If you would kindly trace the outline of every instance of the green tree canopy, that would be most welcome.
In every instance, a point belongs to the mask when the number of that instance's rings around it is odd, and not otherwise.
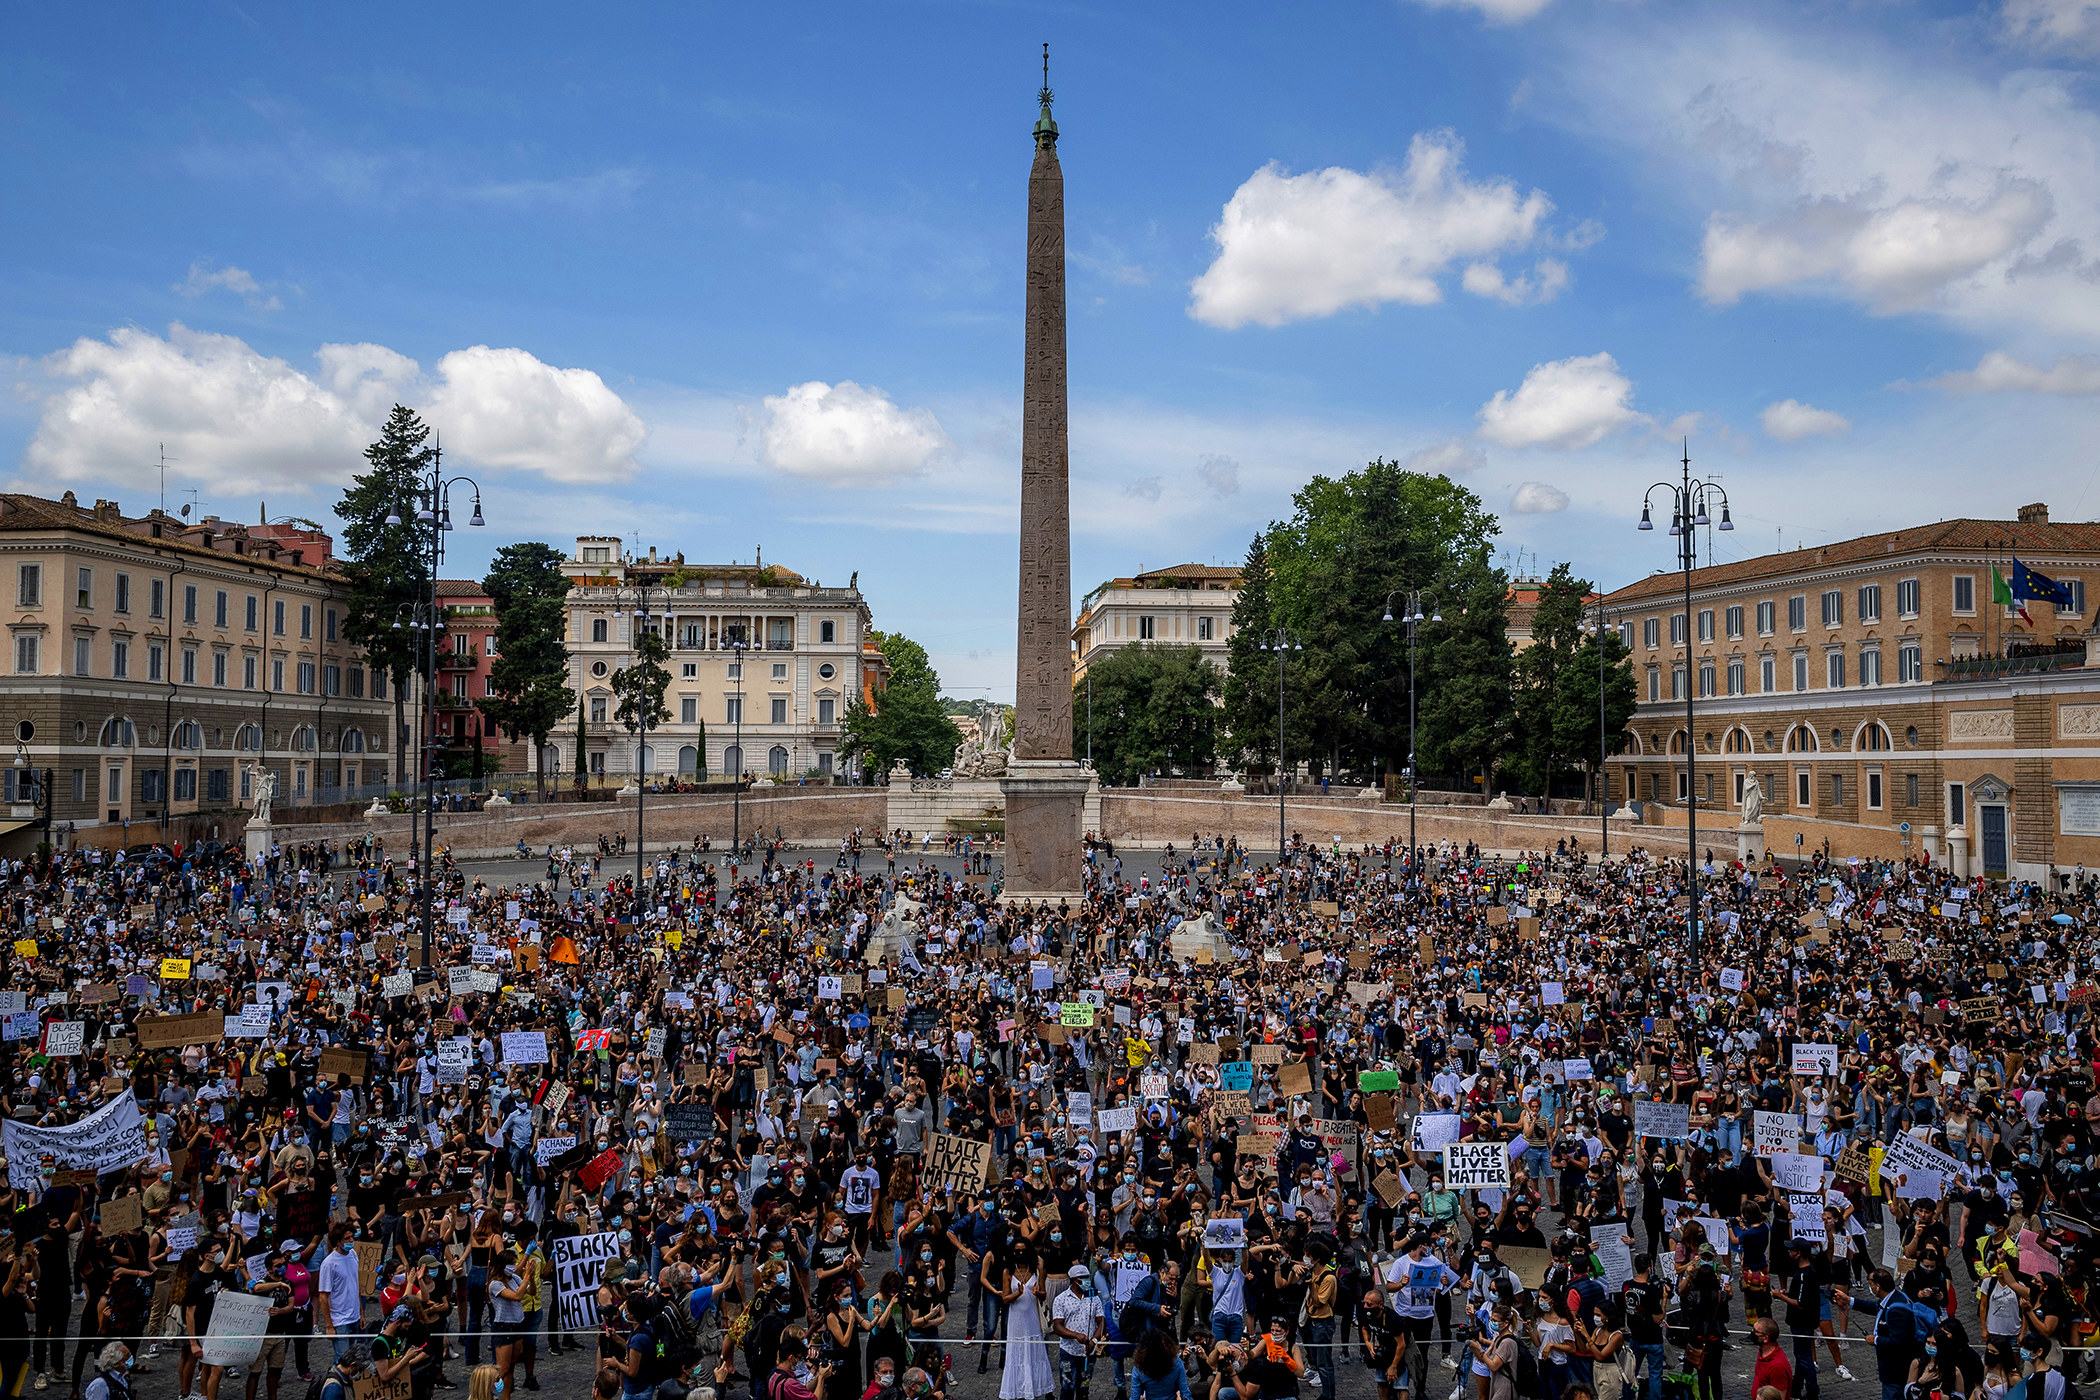
[[[361,647],[370,666],[385,671],[393,683],[397,734],[404,732],[403,714],[409,678],[420,670],[420,647],[426,634],[406,626],[395,629],[405,611],[425,599],[429,572],[429,530],[414,520],[422,484],[434,458],[428,428],[412,410],[396,404],[376,441],[366,449],[367,472],[355,475],[335,507],[341,522],[342,570],[348,584],[344,623],[345,638]],[[416,766],[404,751],[403,779],[413,778]],[[386,516],[398,512],[401,524],[387,525]]]
[[[1405,625],[1383,622],[1388,597],[1419,588],[1445,621],[1420,627],[1416,640],[1422,770],[1456,777],[1498,754],[1510,727],[1504,576],[1485,562],[1499,526],[1475,493],[1443,476],[1419,473],[1382,459],[1340,478],[1316,476],[1295,495],[1292,517],[1272,524],[1250,549],[1235,617],[1223,711],[1229,748],[1258,766],[1276,750],[1278,657],[1259,648],[1264,632],[1282,626],[1295,645],[1281,660],[1285,762],[1310,762],[1319,771],[1397,771],[1405,765],[1408,747],[1408,651]]]
[[[962,733],[947,712],[939,693],[939,679],[923,647],[899,633],[874,632],[889,669],[889,680],[872,708],[855,696],[842,719],[839,751],[844,758],[859,760],[868,773],[886,773],[901,761],[916,775],[928,777],[951,764]]]
[[[569,687],[569,656],[565,645],[567,580],[561,569],[562,553],[543,542],[527,541],[500,548],[482,584],[497,613],[496,655],[489,674],[489,695],[478,704],[512,741],[528,738],[536,755],[544,751],[549,734],[581,700]]]
[[[1074,750],[1087,752],[1089,726],[1094,766],[1106,783],[1128,785],[1147,774],[1192,773],[1209,769],[1215,760],[1221,712],[1216,703],[1222,681],[1215,666],[1195,647],[1141,644],[1111,651],[1089,666],[1087,680],[1074,690]]]
[[[1509,765],[1524,790],[1550,797],[1555,774],[1571,756],[1554,721],[1560,701],[1562,676],[1583,647],[1582,624],[1589,581],[1574,578],[1568,563],[1558,563],[1540,586],[1530,629],[1531,642],[1514,660],[1515,739]]]

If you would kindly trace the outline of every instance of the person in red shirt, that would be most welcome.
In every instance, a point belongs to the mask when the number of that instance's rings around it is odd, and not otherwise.
[[[1751,1393],[1755,1397],[1767,1386],[1775,1388],[1778,1395],[1784,1397],[1792,1394],[1793,1371],[1786,1353],[1779,1345],[1777,1324],[1772,1318],[1759,1318],[1753,1325],[1758,1347],[1753,1370]]]

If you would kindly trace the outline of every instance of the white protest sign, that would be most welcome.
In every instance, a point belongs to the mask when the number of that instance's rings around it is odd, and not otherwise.
[[[1461,1116],[1455,1113],[1426,1113],[1415,1116],[1412,1128],[1412,1146],[1417,1155],[1427,1155],[1438,1151],[1447,1144],[1456,1142],[1462,1129]]]
[[[1676,1141],[1689,1140],[1690,1105],[1654,1102],[1642,1100],[1634,1103],[1634,1129],[1637,1136]]]
[[[84,1052],[85,1021],[60,1021],[50,1023],[46,1030],[43,1053],[53,1058],[77,1056]]]
[[[1833,1044],[1798,1042],[1792,1046],[1791,1070],[1794,1075],[1832,1077],[1836,1075],[1840,1057],[1838,1047]]]
[[[266,1296],[221,1290],[216,1296],[207,1330],[201,1342],[204,1365],[249,1366],[259,1358],[269,1318],[271,1299]]]
[[[541,1166],[577,1146],[578,1139],[574,1134],[561,1136],[541,1137],[534,1144],[535,1160]]]
[[[1820,1157],[1794,1153],[1774,1153],[1768,1158],[1774,1180],[1782,1189],[1799,1193],[1819,1192],[1822,1186],[1823,1166]]]
[[[551,1258],[554,1270],[558,1305],[558,1329],[566,1331],[593,1331],[598,1326],[597,1292],[606,1263],[619,1257],[619,1240],[616,1231],[556,1238]]]
[[[1793,1153],[1798,1145],[1801,1129],[1801,1117],[1797,1115],[1756,1110],[1753,1116],[1753,1155],[1768,1157],[1781,1153]]]
[[[502,1060],[508,1064],[545,1064],[549,1062],[545,1034],[540,1031],[528,1031],[518,1032],[506,1031],[501,1034]]]
[[[1100,1110],[1096,1117],[1097,1126],[1101,1132],[1134,1131],[1137,1125],[1137,1110],[1133,1105],[1121,1108]]]
[[[1453,1141],[1442,1145],[1446,1188],[1450,1190],[1508,1189],[1511,1185],[1511,1167],[1507,1143],[1498,1141],[1483,1142],[1479,1141],[1461,1142]]]
[[[465,1037],[438,1041],[436,1048],[435,1063],[435,1082],[442,1084],[464,1084],[472,1058],[471,1041]]]
[[[1553,1006],[1565,1004],[1564,988],[1561,982],[1541,982],[1540,987],[1540,1000],[1542,1006]]]
[[[1594,1079],[1594,1073],[1590,1060],[1585,1057],[1564,1059],[1561,1063],[1564,1077],[1570,1083]]]
[[[388,998],[411,996],[414,990],[414,976],[411,971],[384,976],[381,980],[381,995]]]
[[[5,1152],[9,1182],[19,1191],[39,1187],[41,1158],[48,1153],[58,1169],[106,1172],[134,1165],[147,1155],[138,1104],[131,1092],[124,1092],[87,1117],[64,1127],[37,1127],[8,1119],[0,1123],[0,1149]]]
[[[820,976],[817,980],[817,998],[825,1000],[842,1000],[843,979],[838,976]]]
[[[1720,985],[1726,990],[1733,992],[1741,992],[1744,985],[1744,975],[1742,970],[1734,968],[1724,968],[1719,974]]]

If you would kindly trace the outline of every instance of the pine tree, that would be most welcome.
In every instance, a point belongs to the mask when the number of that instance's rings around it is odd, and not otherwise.
[[[480,705],[513,742],[526,737],[532,746],[538,791],[544,798],[544,754],[548,737],[577,699],[569,687],[569,656],[564,642],[568,580],[561,568],[562,553],[543,542],[526,541],[499,550],[482,585],[497,612],[497,654],[489,675],[489,695]]]
[[[405,704],[409,681],[419,668],[426,633],[400,624],[425,597],[429,571],[429,527],[415,521],[424,480],[435,454],[427,444],[429,429],[412,410],[396,404],[377,439],[364,453],[371,470],[355,476],[335,507],[342,522],[343,571],[349,585],[344,624],[345,637],[362,648],[371,666],[388,674],[394,689],[396,740],[403,740],[404,781],[414,781],[417,767],[406,752]],[[400,524],[386,524],[389,514],[399,515]]]

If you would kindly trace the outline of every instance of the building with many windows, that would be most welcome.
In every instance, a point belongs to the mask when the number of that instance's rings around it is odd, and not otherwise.
[[[193,524],[160,511],[130,518],[111,500],[82,507],[70,491],[57,501],[21,494],[0,494],[0,612],[10,635],[0,694],[27,763],[54,770],[53,821],[78,827],[248,806],[260,768],[274,772],[279,809],[330,801],[386,782],[391,768],[393,705],[384,673],[370,669],[344,635],[344,586],[333,568],[331,538],[304,525],[245,526],[213,516]],[[0,800],[14,804],[18,770],[0,770]]]
[[[573,722],[551,737],[543,761],[552,772],[573,774],[579,761],[592,772],[719,777],[737,773],[786,777],[839,772],[840,727],[850,700],[876,698],[887,673],[855,575],[845,588],[826,588],[776,564],[690,564],[681,556],[636,558],[623,553],[618,537],[582,536],[565,568],[572,582],[567,605],[572,681],[583,705],[583,753],[579,759]],[[617,721],[612,675],[633,662],[637,626],[663,632],[668,648],[670,718],[643,742]]]
[[[490,672],[497,655],[497,618],[493,601],[478,581],[438,579],[434,594],[446,624],[437,661],[434,694],[434,726],[440,748],[468,754],[475,750],[501,757],[500,772],[515,774],[529,771],[529,741],[509,742],[478,703],[489,696]],[[463,773],[467,770],[448,767],[449,772]]]
[[[1834,851],[1967,853],[1972,870],[2040,878],[2053,867],[2100,866],[2100,656],[2092,659],[2087,584],[2100,579],[2100,524],[2052,523],[2040,504],[2023,507],[2015,520],[1951,520],[1695,569],[1687,611],[1679,572],[1655,573],[1605,597],[1604,608],[1630,649],[1639,698],[1630,748],[1611,762],[1607,797],[1665,804],[1676,822],[1686,801],[1729,815],[1716,824],[1720,855],[1750,782],[1760,784],[1764,814],[1786,831],[1777,853],[1831,839]],[[2065,606],[2029,605],[2029,618],[1992,601],[1993,569],[2010,579],[2014,557],[2067,587]],[[1687,744],[1696,746],[1697,793],[1687,791],[1683,757]],[[1686,732],[1686,693],[1694,702],[1693,732]]]
[[[1075,682],[1083,678],[1088,666],[1101,654],[1140,643],[1198,647],[1222,674],[1228,667],[1227,643],[1241,575],[1239,567],[1188,564],[1108,580],[1085,597],[1073,627]]]

